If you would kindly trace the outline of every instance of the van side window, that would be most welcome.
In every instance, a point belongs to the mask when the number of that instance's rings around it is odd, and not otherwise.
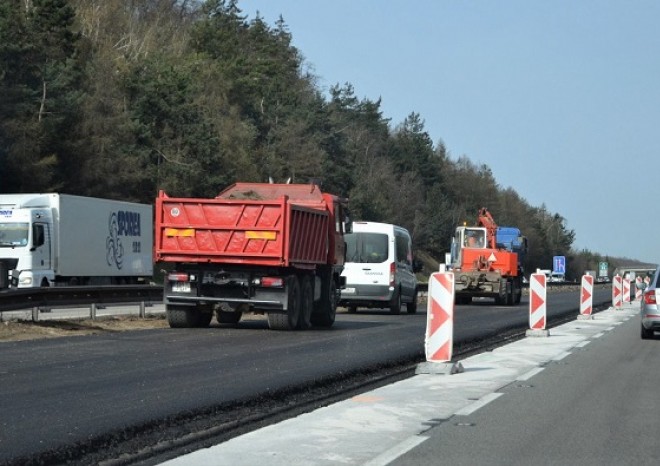
[[[410,246],[408,237],[398,234],[395,235],[396,245],[396,261],[402,263],[411,265],[411,259]]]

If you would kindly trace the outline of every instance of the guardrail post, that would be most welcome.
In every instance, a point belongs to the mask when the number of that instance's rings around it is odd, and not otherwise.
[[[34,306],[32,309],[32,320],[33,322],[37,322],[39,319],[39,308],[38,306]]]
[[[91,303],[90,306],[90,316],[91,320],[96,320],[96,315],[97,307],[96,303]]]
[[[143,301],[141,301],[139,305],[139,317],[141,318],[145,318],[146,314],[145,307],[145,302]]]

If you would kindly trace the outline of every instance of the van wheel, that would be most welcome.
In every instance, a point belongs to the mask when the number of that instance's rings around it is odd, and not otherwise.
[[[400,314],[402,305],[401,296],[400,290],[398,291],[397,291],[395,296],[393,299],[393,301],[390,306],[390,313],[396,315]]]
[[[418,292],[416,288],[415,291],[413,295],[412,301],[406,305],[408,314],[413,314],[417,312],[417,311]]]

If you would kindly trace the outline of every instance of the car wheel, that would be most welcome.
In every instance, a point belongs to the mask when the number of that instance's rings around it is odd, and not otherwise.
[[[653,330],[650,330],[646,329],[642,324],[641,326],[641,338],[644,339],[649,339],[653,338],[654,334]]]

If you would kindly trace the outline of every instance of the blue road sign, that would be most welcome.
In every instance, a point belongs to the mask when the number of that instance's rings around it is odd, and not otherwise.
[[[553,259],[553,273],[565,274],[566,272],[566,260],[565,256],[554,256]]]

